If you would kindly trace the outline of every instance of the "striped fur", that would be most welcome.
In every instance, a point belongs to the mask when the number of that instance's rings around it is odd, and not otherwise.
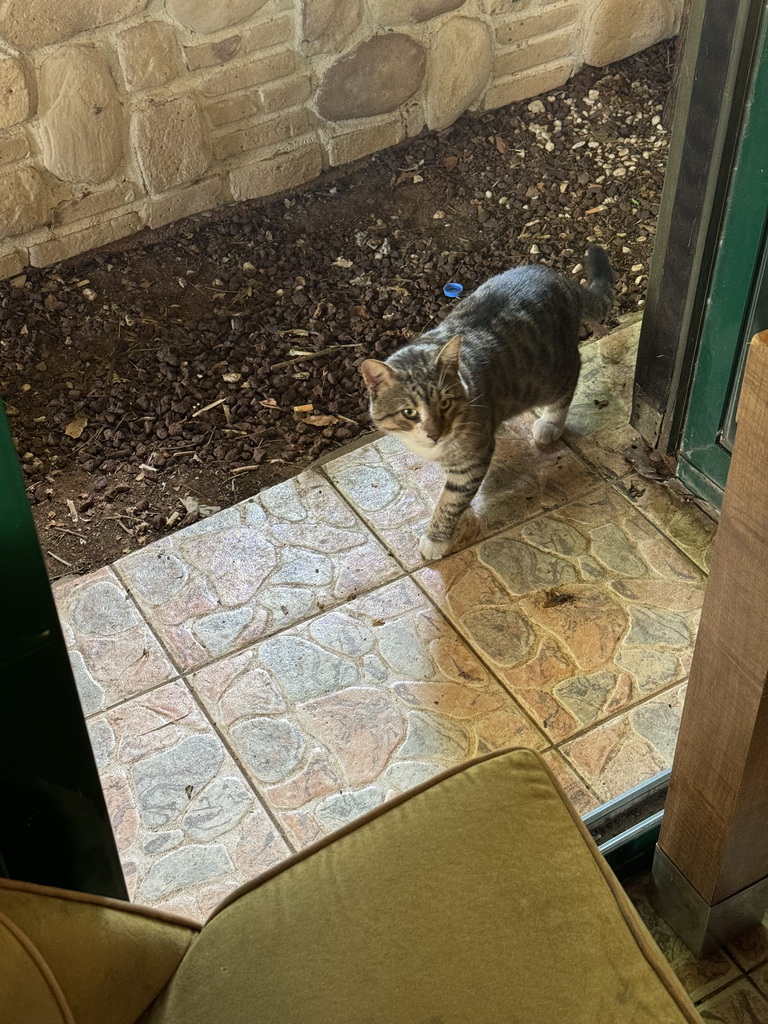
[[[609,310],[613,293],[612,276],[606,253],[595,245],[587,253],[588,287],[541,265],[520,267],[491,278],[453,308],[444,321],[392,355],[387,361],[365,360],[360,368],[369,391],[372,420],[380,430],[393,434],[422,458],[439,461],[446,474],[445,486],[420,545],[426,559],[440,558],[449,551],[458,523],[484,479],[493,453],[496,431],[502,422],[534,407],[541,411],[532,431],[537,442],[545,445],[560,438],[580,371],[578,340],[582,320],[602,320]]]

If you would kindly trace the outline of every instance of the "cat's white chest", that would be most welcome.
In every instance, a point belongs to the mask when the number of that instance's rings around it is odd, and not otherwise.
[[[431,461],[439,460],[441,456],[443,445],[439,443],[435,444],[427,439],[420,438],[415,430],[407,433],[399,433],[398,436],[402,443],[411,451],[423,459]]]

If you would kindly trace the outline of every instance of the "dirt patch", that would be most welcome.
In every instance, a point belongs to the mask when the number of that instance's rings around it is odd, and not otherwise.
[[[325,452],[370,429],[356,366],[368,355],[384,357],[441,316],[448,303],[442,285],[457,280],[468,291],[492,274],[523,262],[542,261],[568,272],[581,263],[588,240],[597,240],[609,250],[619,291],[613,320],[642,306],[667,152],[667,136],[659,121],[670,80],[673,46],[667,42],[607,69],[586,69],[555,93],[480,116],[466,116],[442,133],[429,133],[315,182],[303,192],[265,202],[240,203],[116,245],[105,251],[0,283],[0,382],[51,576],[87,571],[292,475]]]

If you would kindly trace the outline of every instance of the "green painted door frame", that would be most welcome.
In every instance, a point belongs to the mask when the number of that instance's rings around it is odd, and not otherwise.
[[[731,177],[725,211],[702,328],[682,438],[677,474],[691,490],[719,507],[730,464],[735,404],[740,386],[746,348],[753,334],[768,327],[761,319],[765,315],[768,280],[766,276],[766,233],[768,224],[768,20],[764,16],[753,75],[744,112],[735,166]]]

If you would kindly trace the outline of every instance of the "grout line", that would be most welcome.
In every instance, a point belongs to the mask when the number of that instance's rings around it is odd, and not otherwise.
[[[641,699],[614,712],[602,719],[584,727],[563,740],[557,741],[555,748],[565,756],[561,749],[565,745],[582,738],[592,732],[616,722],[623,716],[639,708],[648,703],[656,701],[661,697],[687,682],[688,677],[686,673],[683,677],[667,684],[658,690]]]
[[[744,971],[736,965],[740,972],[738,977],[734,978],[713,990],[695,1001],[695,1006],[699,1007],[705,1002],[725,993],[727,990],[736,985],[743,980],[751,981],[748,976],[748,973]],[[764,1000],[765,998],[758,988],[758,992]],[[721,952],[725,952],[723,947],[719,947]],[[756,988],[752,982],[753,987]]]
[[[700,566],[693,559],[675,540],[672,536],[664,532],[662,528],[648,516],[640,506],[634,503],[629,495],[618,486],[619,479],[612,485],[617,492],[645,521],[649,523],[654,530],[677,550],[694,568],[703,577],[705,581],[708,579],[708,571]],[[659,485],[663,487],[663,481],[650,481]],[[627,479],[622,476],[621,480]],[[641,475],[639,474],[629,474],[632,475]]]
[[[172,651],[161,636],[156,632],[148,618],[144,613],[142,609],[134,595],[128,582],[116,568],[117,562],[107,567],[112,571],[137,611],[141,620],[145,623],[151,634],[158,644],[177,674],[174,678],[180,678],[183,674],[183,668],[178,664]]]
[[[86,722],[90,722],[99,716],[118,709],[133,701],[145,697],[163,687],[179,680],[184,681],[184,677],[180,674],[172,678],[155,683],[137,693],[120,699],[115,702],[97,710],[85,717]]]
[[[436,603],[418,580],[412,577],[412,582],[417,586],[430,605],[437,613],[459,640],[474,656],[486,670],[494,681],[500,685],[505,694],[511,699],[514,705],[537,734],[541,735],[546,741],[546,746],[542,748],[542,753],[555,748],[551,739],[536,723],[532,716],[512,693],[487,662],[484,653],[480,652],[469,638],[465,636],[458,626]]]
[[[219,729],[202,700],[198,699],[196,692],[186,678],[182,678],[182,682],[194,703],[199,709],[205,719],[228,753],[247,784],[254,794],[257,804],[262,809],[290,850],[296,852],[301,848],[293,837],[288,836],[286,829],[268,806],[265,800],[259,792],[255,784],[228,740]]]

